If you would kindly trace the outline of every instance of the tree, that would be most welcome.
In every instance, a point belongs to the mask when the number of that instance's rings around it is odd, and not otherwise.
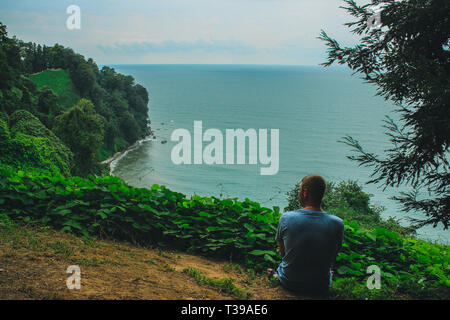
[[[128,143],[132,143],[138,140],[139,138],[139,131],[140,129],[134,117],[131,113],[127,111],[122,114],[120,118],[120,126],[122,133],[123,131],[124,136]]]
[[[6,26],[0,22],[0,75],[1,73],[0,82],[0,90],[7,90],[11,89],[18,80],[20,76],[20,51],[14,39],[8,38],[6,28]]]
[[[70,74],[73,82],[75,86],[78,90],[81,96],[84,97],[88,96],[88,95],[93,88],[95,83],[95,75],[90,65],[85,62],[81,57],[80,60],[76,68],[72,69]]]
[[[56,108],[58,104],[58,97],[48,86],[44,86],[38,90],[37,95],[38,93],[37,110],[40,112],[51,116],[55,111]]]
[[[418,226],[432,224],[435,228],[440,221],[447,230],[449,224],[450,210],[450,167],[449,163],[450,125],[450,53],[449,49],[450,17],[450,2],[446,0],[372,0],[368,5],[358,6],[354,0],[345,0],[347,11],[357,20],[345,24],[360,38],[360,43],[353,47],[342,47],[323,30],[319,38],[325,42],[328,48],[328,60],[323,65],[328,66],[334,63],[345,64],[356,72],[361,73],[366,81],[378,86],[378,95],[393,101],[400,116],[398,122],[386,116],[385,125],[392,147],[382,156],[366,151],[357,140],[347,135],[342,141],[356,150],[357,155],[348,157],[362,165],[372,167],[373,171],[369,183],[379,183],[385,187],[404,185],[412,188],[411,192],[404,192],[393,198],[401,203],[405,212],[412,210],[421,211],[427,216],[423,219],[409,218]],[[375,9],[380,10],[381,25],[374,27],[367,21],[376,14]],[[424,196],[420,191],[428,191],[428,197]]]
[[[43,86],[37,90],[36,95],[37,93],[37,110],[36,115],[43,124],[48,128],[52,128],[52,121],[55,114],[57,110],[58,102],[58,96],[47,86]]]
[[[53,130],[56,135],[71,149],[74,154],[76,165],[74,174],[84,176],[90,173],[96,173],[97,170],[94,159],[97,148],[103,143],[104,133],[104,125],[105,121],[103,117],[95,113],[93,104],[88,99],[81,99],[77,105],[55,118]]]

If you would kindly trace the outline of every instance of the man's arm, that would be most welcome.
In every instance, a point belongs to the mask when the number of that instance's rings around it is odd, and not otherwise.
[[[343,239],[344,235],[344,227],[342,224],[342,227],[338,234],[338,237],[336,247],[336,248],[335,258],[333,262],[334,264],[339,253],[342,248]]]
[[[278,243],[281,257],[283,258],[285,255],[285,248],[284,243],[279,241]]]
[[[280,252],[281,257],[283,258],[285,254],[285,248],[283,240],[283,235],[286,229],[283,225],[282,220],[281,218],[280,221],[278,225],[277,232],[275,238],[275,239],[278,244]]]

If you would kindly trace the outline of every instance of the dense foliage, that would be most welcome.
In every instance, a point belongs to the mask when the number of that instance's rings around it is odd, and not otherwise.
[[[90,101],[82,98],[75,106],[55,118],[53,130],[75,154],[75,161],[78,165],[73,171],[74,174],[82,175],[86,172],[95,167],[97,163],[94,155],[97,149],[101,146],[104,136],[104,118],[94,112],[94,107]]]
[[[37,168],[58,174],[69,175],[73,164],[73,157],[72,153],[60,139],[48,129],[35,117],[27,111],[23,110],[18,110],[4,120],[0,118],[0,163],[7,164],[23,170],[31,170]]]
[[[83,178],[25,172],[3,167],[0,171],[0,212],[16,220],[40,222],[64,231],[130,241],[144,245],[158,245],[238,262],[257,270],[262,270],[267,267],[275,267],[280,258],[277,252],[274,238],[280,214],[278,208],[271,209],[262,207],[257,203],[249,200],[223,199],[195,196],[188,198],[181,193],[173,192],[162,186],[155,185],[150,189],[131,187],[118,178],[110,176]],[[369,297],[382,298],[405,295],[409,297],[428,298],[449,297],[449,248],[445,246],[402,237],[397,233],[380,228],[370,230],[359,227],[356,221],[351,222],[345,221],[345,236],[343,248],[336,263],[335,296],[360,298]],[[368,290],[366,286],[367,275],[366,270],[369,265],[378,265],[382,271],[382,290]]]
[[[103,123],[100,143],[95,143],[95,149],[87,155],[85,148],[74,147],[73,143],[68,145],[75,156],[74,169],[72,173],[85,176],[91,173],[101,173],[101,168],[96,163],[125,148],[149,133],[148,103],[149,99],[147,91],[143,86],[134,83],[133,77],[116,73],[113,68],[104,67],[100,70],[92,59],[85,60],[83,56],[70,49],[57,44],[51,47],[28,43],[7,36],[6,27],[0,23],[0,69],[2,76],[0,80],[0,113],[9,115],[18,110],[27,110],[35,116],[49,129],[55,132],[64,142],[68,143],[67,135],[58,135],[64,130],[54,130],[55,125],[61,125],[60,121],[56,124],[55,119],[63,114],[67,114],[68,109],[78,110],[75,105],[83,98],[91,101],[93,106],[89,114]]]
[[[443,223],[446,229],[450,221],[450,165],[449,161],[450,131],[450,114],[449,110],[450,96],[450,2],[446,0],[407,0],[403,1],[385,0],[372,0],[368,5],[360,6],[353,0],[346,0],[346,10],[357,20],[346,24],[354,34],[360,36],[360,43],[354,47],[341,47],[337,41],[331,38],[322,30],[321,39],[326,42],[328,49],[328,60],[324,65],[328,66],[335,62],[348,65],[351,69],[362,74],[365,80],[376,85],[379,89],[378,94],[393,101],[401,118],[397,123],[388,117],[385,126],[392,145],[384,158],[364,150],[357,140],[347,136],[343,141],[356,150],[357,155],[349,157],[363,165],[373,167],[372,182],[387,186],[410,185],[414,190],[395,198],[403,205],[405,212],[416,210],[424,212],[428,218],[414,221],[419,225]],[[375,8],[380,11],[381,25],[373,27],[367,20],[376,13]],[[418,193],[419,188],[426,192]]]

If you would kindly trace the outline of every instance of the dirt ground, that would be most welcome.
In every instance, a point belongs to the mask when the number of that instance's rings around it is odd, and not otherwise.
[[[232,278],[235,286],[250,293],[250,299],[303,299],[287,292],[282,288],[269,283],[264,275],[244,271],[240,266],[222,261],[217,261],[189,254],[153,248],[136,247],[130,244],[110,241],[87,240],[46,228],[30,227],[20,227],[12,231],[0,231],[0,299],[154,299],[158,300],[177,299],[195,300],[212,299],[235,299],[221,289],[207,284],[198,284],[191,275],[182,271],[187,267],[194,268],[210,279],[217,279]],[[70,265],[78,265],[81,270],[81,288],[69,290],[65,282],[71,274],[65,272]]]

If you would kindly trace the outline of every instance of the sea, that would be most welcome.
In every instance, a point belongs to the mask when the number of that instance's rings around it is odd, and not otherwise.
[[[420,212],[403,213],[398,203],[390,198],[409,188],[384,188],[380,185],[366,184],[372,172],[371,168],[362,167],[347,157],[356,154],[349,146],[341,142],[345,136],[350,136],[359,141],[365,150],[383,156],[385,150],[391,147],[383,122],[387,116],[398,119],[393,103],[377,95],[377,88],[344,67],[268,65],[111,65],[117,72],[132,76],[149,91],[149,116],[154,137],[148,137],[113,161],[111,168],[112,174],[120,177],[131,185],[138,187],[149,187],[155,184],[164,185],[170,189],[189,195],[214,196],[225,198],[251,199],[267,207],[279,206],[282,212],[287,203],[286,194],[303,177],[309,174],[321,174],[326,180],[336,182],[355,180],[363,185],[363,190],[372,195],[371,204],[384,207],[383,218],[394,217],[404,225],[410,224],[408,217],[423,217]],[[196,148],[204,148],[211,142],[194,143],[202,140],[194,130],[194,121],[201,121],[203,133],[209,129],[216,129],[223,134],[224,163],[226,151],[226,129],[266,130],[268,137],[273,130],[279,130],[278,148],[271,149],[271,138],[267,140],[269,152],[278,152],[279,165],[277,174],[261,175],[261,168],[268,166],[262,164],[260,156],[253,165],[248,158],[248,147],[244,164],[193,164],[175,164],[171,153],[181,140],[171,141],[174,130],[183,129],[191,134],[191,158],[193,159]],[[449,244],[450,232],[439,225],[435,227],[427,226],[418,230],[418,236],[423,239]]]

